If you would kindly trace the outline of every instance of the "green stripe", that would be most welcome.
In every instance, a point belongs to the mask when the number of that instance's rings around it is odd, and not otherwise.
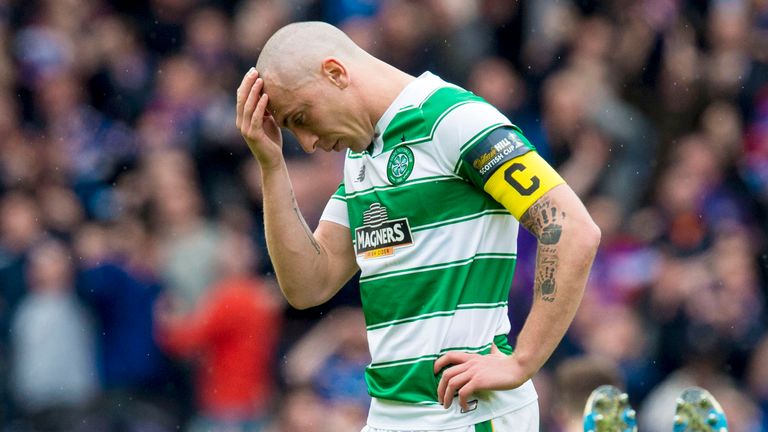
[[[488,351],[492,343],[488,343],[481,346],[475,346],[453,347],[440,350],[439,353],[410,358],[370,364],[368,367],[372,369],[390,367],[416,363],[429,360],[435,360],[444,354],[453,351],[458,351],[474,353]]]
[[[350,227],[353,237],[355,229],[363,225],[363,213],[368,210],[371,204],[379,203],[388,209],[390,219],[403,218],[408,218],[411,229],[476,214],[488,210],[501,210],[505,208],[488,195],[462,179],[452,178],[415,184],[413,183],[384,191],[358,196],[347,195],[347,202],[350,219]]]
[[[416,232],[420,231],[458,223],[479,218],[488,215],[509,215],[509,211],[505,209],[492,209],[456,218],[430,224],[424,225],[419,226],[411,229],[412,232]]]
[[[392,400],[409,403],[430,404],[437,403],[437,387],[441,374],[434,375],[434,362],[440,355],[434,355],[424,356],[413,363],[388,366],[370,367],[366,368],[365,376],[370,395],[377,398]],[[493,341],[501,351],[509,355],[513,352],[506,335],[496,335]],[[441,354],[452,350],[471,351],[477,351],[484,356],[490,352],[490,343],[479,347],[472,348],[468,347],[455,347],[441,350]]]
[[[408,274],[421,272],[434,269],[442,269],[471,263],[477,260],[484,259],[500,258],[515,259],[517,255],[516,253],[477,253],[474,256],[458,260],[435,264],[408,268],[409,269],[404,269],[378,273],[374,275],[360,277],[360,282],[366,282],[398,275]]]
[[[348,149],[346,155],[347,158],[352,159],[359,159],[363,157],[365,153],[366,152],[358,152],[360,153],[354,152],[350,149]]]
[[[509,258],[484,258],[466,264],[440,269],[427,270],[416,273],[394,275],[376,280],[360,280],[360,289],[367,326],[371,327],[394,321],[413,318],[427,314],[455,310],[457,305],[497,303],[508,300],[509,290],[514,273],[515,261]]]
[[[509,305],[507,301],[501,301],[501,302],[482,304],[476,303],[464,305],[461,304],[456,307],[456,310],[446,311],[439,311],[425,314],[403,319],[390,321],[367,327],[366,330],[371,331],[382,328],[397,325],[438,317],[455,315],[457,310],[478,309],[493,309]]]
[[[481,423],[475,424],[474,428],[474,432],[494,432],[494,430],[490,420]]]
[[[375,186],[349,193],[346,197],[349,198],[356,198],[375,193],[376,192],[388,191],[409,186],[412,186],[424,183],[432,182],[451,181],[461,180],[455,176],[450,176],[442,175],[440,176],[430,176],[417,178],[395,185],[391,185]]]
[[[332,194],[331,199],[334,199],[342,201],[346,201],[345,190],[345,186],[343,182],[341,182],[338,187],[336,191]]]
[[[485,102],[483,99],[463,89],[455,87],[443,87],[438,89],[424,100],[419,109],[409,109],[398,112],[393,118],[382,135],[383,147],[382,154],[399,144],[403,143],[403,137],[405,137],[405,144],[414,144],[431,140],[435,130],[440,121],[452,110],[463,104],[473,102]]]

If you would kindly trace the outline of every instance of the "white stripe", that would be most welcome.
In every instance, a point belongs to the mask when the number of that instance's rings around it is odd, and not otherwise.
[[[389,326],[401,323],[401,322],[410,321],[418,319],[423,319],[432,316],[454,314],[456,311],[437,311],[411,317],[380,323],[372,326],[368,326],[367,329],[377,328]],[[457,305],[456,309],[469,308],[473,308],[495,306],[505,306],[509,303],[506,301],[500,301],[502,302],[488,303],[470,303]]]
[[[496,258],[513,260],[517,256],[505,254],[486,254],[481,256],[468,258],[459,261],[440,264],[422,268],[414,268],[396,273],[390,273],[388,272],[380,275],[361,278],[361,282],[368,282],[383,279],[394,276],[398,276],[407,275],[430,271],[463,266],[474,262],[481,259],[492,259]]]
[[[441,226],[449,224],[456,223],[460,222],[466,219],[467,220],[477,219],[479,214],[486,215],[490,215],[494,214],[501,215],[509,215],[509,211],[505,209],[488,209],[476,214],[466,215],[451,219],[447,219],[439,221],[429,224],[421,225],[417,227],[420,230],[428,229],[437,226]]]
[[[458,157],[461,147],[479,132],[490,125],[497,123],[501,123],[508,126],[512,123],[506,117],[490,104],[483,102],[474,102],[472,103],[463,105],[448,113],[435,132],[435,141],[439,142],[441,151],[445,154],[454,155]],[[452,170],[455,163],[450,166]]]
[[[377,432],[397,430],[420,431],[432,431],[463,430],[474,431],[474,425],[519,410],[524,407],[529,406],[536,401],[537,395],[532,383],[530,379],[516,389],[503,391],[483,392],[476,409],[468,413],[463,413],[458,403],[454,402],[448,410],[440,405],[430,401],[419,403],[406,403],[374,398],[372,400],[367,421],[368,427]]]
[[[510,214],[491,214],[478,218],[413,233],[413,247],[398,248],[392,256],[366,260],[362,255],[357,255],[357,262],[362,271],[362,278],[374,277],[377,273],[403,270],[471,259],[476,253],[516,253],[519,224]],[[476,235],[483,232],[482,236]]]
[[[453,316],[440,316],[378,329],[367,332],[372,363],[379,363],[439,354],[442,350],[454,347],[477,347],[490,343],[496,334],[507,334],[510,329],[506,306],[501,306],[493,309],[459,309]]]
[[[461,147],[478,133],[487,127],[494,124],[509,125],[513,124],[495,108],[486,102],[474,102],[459,107],[447,114],[434,133],[433,141],[435,142],[436,155],[434,156],[441,164],[445,171],[453,172],[459,159]]]
[[[371,369],[375,369],[392,367],[418,363],[422,361],[435,360],[443,354],[453,350],[447,349],[449,350],[443,350],[439,353],[434,355],[430,355],[423,357],[412,359],[405,360],[397,362],[393,362],[380,365],[371,364],[368,368]],[[490,347],[491,343],[488,343],[484,345],[476,348],[461,349],[462,352],[473,353],[478,353]]]
[[[337,199],[331,198],[328,202],[321,216],[320,220],[330,221],[349,228],[350,226],[346,202]]]

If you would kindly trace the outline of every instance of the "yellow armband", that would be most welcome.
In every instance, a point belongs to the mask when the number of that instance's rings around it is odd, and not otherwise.
[[[530,151],[505,163],[493,173],[484,186],[484,190],[512,213],[519,220],[528,208],[543,195],[554,187],[565,182],[555,170],[540,156],[535,151]]]

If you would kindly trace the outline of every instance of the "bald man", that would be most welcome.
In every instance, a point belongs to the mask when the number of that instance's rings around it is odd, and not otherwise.
[[[537,396],[530,379],[541,368],[568,329],[581,299],[588,274],[601,234],[578,198],[511,122],[481,98],[428,72],[415,78],[369,55],[335,27],[320,22],[293,23],[277,31],[264,46],[256,67],[247,72],[237,92],[237,126],[261,166],[267,245],[282,292],[293,307],[306,308],[326,302],[360,269],[360,286],[372,362],[365,371],[372,402],[365,431],[538,431]],[[283,155],[280,127],[291,130],[307,153],[319,150],[345,152],[344,181],[330,199],[314,234],[306,225],[296,203]],[[511,327],[507,315],[507,301],[516,259],[516,238],[520,223],[539,239],[533,305],[513,351],[506,337]]]

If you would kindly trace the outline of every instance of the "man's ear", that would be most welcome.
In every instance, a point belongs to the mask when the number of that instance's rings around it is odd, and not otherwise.
[[[350,80],[346,66],[338,58],[332,57],[327,57],[322,62],[322,76],[327,79],[334,85],[340,89],[344,89],[349,86]]]

